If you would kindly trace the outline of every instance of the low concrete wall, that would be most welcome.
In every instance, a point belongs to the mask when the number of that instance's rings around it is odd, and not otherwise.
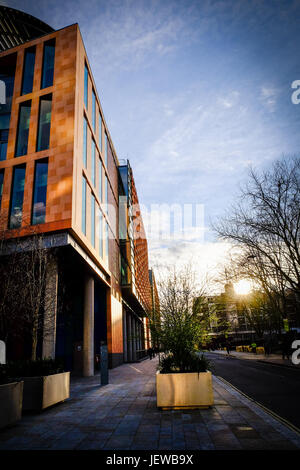
[[[70,394],[70,372],[61,373],[47,376],[37,377],[28,377],[24,378],[23,410],[34,410],[39,411],[55,404],[69,398]]]
[[[0,385],[0,429],[13,424],[21,419],[22,410],[23,390],[23,382],[16,382],[8,384]]]
[[[162,374],[157,371],[156,378],[157,400],[157,407],[169,408],[208,407],[213,405],[214,401],[213,397],[212,378],[211,372],[193,373],[182,373]]]

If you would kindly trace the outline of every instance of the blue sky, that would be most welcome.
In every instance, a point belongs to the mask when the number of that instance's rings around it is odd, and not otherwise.
[[[81,30],[106,118],[119,158],[129,158],[134,171],[140,201],[148,206],[153,203],[191,203],[204,205],[206,227],[211,219],[216,220],[235,199],[239,186],[245,179],[249,163],[261,169],[279,156],[298,153],[299,147],[300,106],[291,103],[291,83],[300,78],[299,48],[300,40],[300,1],[276,0],[238,1],[194,0],[91,0],[87,1],[55,0],[13,0],[4,2],[9,6],[25,11],[43,20],[56,29],[78,22]],[[204,240],[195,239],[187,241],[150,242],[151,254],[171,263],[180,257],[193,257],[202,267],[215,262],[216,253],[221,256],[225,246],[216,241],[212,232],[207,228]]]

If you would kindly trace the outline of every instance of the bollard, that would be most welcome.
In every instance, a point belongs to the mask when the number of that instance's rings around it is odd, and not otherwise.
[[[4,341],[0,340],[0,364],[6,364],[6,346]]]
[[[109,382],[108,361],[108,353],[107,344],[103,341],[101,341],[100,346],[100,373],[101,385],[107,385]]]

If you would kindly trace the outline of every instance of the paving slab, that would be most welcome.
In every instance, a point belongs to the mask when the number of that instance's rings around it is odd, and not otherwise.
[[[0,450],[42,449],[111,450],[217,450],[300,449],[300,436],[219,378],[213,377],[215,405],[209,409],[189,410],[160,410],[156,406],[155,374],[158,360],[156,358],[136,364],[125,364],[109,372],[110,384],[101,388],[99,376],[87,378],[71,378],[71,399],[37,414],[25,415],[17,426],[0,431]]]

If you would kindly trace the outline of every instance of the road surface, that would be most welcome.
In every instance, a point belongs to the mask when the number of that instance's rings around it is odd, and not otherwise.
[[[212,371],[215,375],[223,378],[250,397],[288,421],[300,429],[300,371],[281,366],[262,363],[252,360],[234,358],[212,353],[204,354],[212,361],[214,369]]]

